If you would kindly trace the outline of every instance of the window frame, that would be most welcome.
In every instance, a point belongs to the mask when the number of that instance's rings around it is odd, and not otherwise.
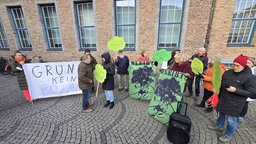
[[[228,47],[241,46],[252,46],[252,40],[255,32],[256,24],[256,17],[252,18],[235,18],[234,15],[236,13],[237,1],[235,7],[233,14],[231,25],[229,31],[228,39],[227,41],[227,45]],[[230,35],[232,26],[233,22],[240,22],[249,21],[247,20],[251,21],[249,20],[253,21],[253,25],[251,29],[250,30],[248,41],[249,42],[228,42],[229,40]],[[244,37],[245,32],[244,30],[242,31],[243,33],[242,37]],[[240,31],[240,27],[239,29],[233,29],[236,30]],[[232,35],[235,34],[233,33],[231,34]],[[231,35],[231,39],[232,39],[232,37]],[[238,1],[240,2],[242,1]],[[242,3],[238,3],[240,4]],[[242,12],[244,12],[243,10]]]
[[[183,22],[184,10],[185,0],[181,0],[183,1],[182,5],[181,16],[180,22],[161,22],[161,16],[162,16],[161,12],[162,8],[161,5],[162,7],[162,1],[164,0],[160,0],[159,11],[158,27],[157,43],[157,50],[164,49],[169,50],[171,51],[176,49],[180,49],[181,36],[182,34]],[[160,29],[161,25],[177,25],[178,23],[180,27],[179,34],[178,42],[176,47],[172,47],[162,48],[159,47],[160,39]]]
[[[3,47],[1,43],[0,44],[0,51],[10,51],[10,47],[8,39],[5,32],[3,24],[1,18],[0,19],[0,31],[2,32],[3,36],[0,35],[0,42],[1,40],[3,44],[4,42],[3,41],[5,40],[7,42],[7,46]],[[1,39],[4,37],[5,39]]]
[[[78,11],[79,9],[78,8],[79,4],[86,4],[91,3],[93,8],[93,6],[94,6],[93,3],[93,1],[91,0],[86,0],[88,1],[76,2],[74,3],[75,7],[76,14],[75,12],[76,18],[76,23],[78,32],[79,42],[79,51],[84,51],[86,49],[90,49],[90,51],[97,51],[97,35],[96,30],[95,21],[94,22],[94,25],[88,26],[81,26],[80,23],[79,14],[78,16],[79,11]],[[82,36],[82,30],[84,29],[88,29],[86,28],[92,29],[90,28],[94,28],[95,34],[95,38],[96,42],[95,44],[96,46],[94,47],[83,47]],[[95,16],[94,14],[93,15],[94,20],[95,20]],[[94,9],[93,10],[93,12],[94,13]]]
[[[125,48],[122,50],[127,51],[135,51],[136,49],[136,44],[137,46],[136,41],[136,23],[137,7],[137,2],[138,1],[134,0],[135,5],[134,6],[135,11],[134,12],[134,23],[132,24],[117,24],[117,1],[123,1],[121,0],[114,0],[114,9],[115,15],[114,13],[115,19],[115,35],[118,36],[119,36],[118,33],[118,27],[128,27],[133,26],[134,28],[134,47],[130,48],[131,47],[127,48],[125,45]]]
[[[63,43],[62,39],[61,32],[60,28],[59,23],[58,13],[56,7],[54,3],[50,3],[48,4],[41,4],[39,5],[42,17],[44,27],[45,35],[47,41],[47,45],[48,45],[47,51],[63,51]],[[57,20],[57,24],[59,25],[51,27],[47,27],[45,15],[44,8],[47,7],[54,7],[56,12]],[[51,47],[51,44],[48,30],[58,30],[59,32],[59,37],[61,42],[61,46],[59,47]]]
[[[19,50],[22,51],[32,51],[32,45],[30,37],[28,28],[25,19],[26,21],[25,16],[23,12],[23,10],[21,6],[12,6],[14,7],[9,7],[11,16],[13,23],[14,28],[16,32],[20,48],[19,46]],[[22,13],[24,21],[24,23],[26,27],[24,28],[18,28],[18,26],[16,22],[15,15],[14,17],[14,12],[13,10],[15,9],[20,9]],[[27,39],[29,40],[30,47],[23,47],[21,36],[21,35],[20,31],[22,30],[26,31],[27,35],[28,35]]]

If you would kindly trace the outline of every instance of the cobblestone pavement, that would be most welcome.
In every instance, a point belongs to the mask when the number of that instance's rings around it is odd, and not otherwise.
[[[102,107],[105,101],[104,94],[101,89],[98,97],[92,97],[95,104],[93,113],[82,113],[81,108],[82,96],[78,95],[41,99],[35,101],[33,105],[26,102],[22,92],[19,87],[15,76],[4,75],[0,75],[0,144],[18,143],[27,144],[31,143],[36,144],[41,143],[46,144],[73,143],[77,144],[81,143],[101,144],[110,143],[108,144],[123,143],[142,143],[140,144],[151,143],[168,144],[166,133],[167,126],[162,124],[149,115],[147,111],[149,102],[137,100],[130,98],[127,92],[115,90],[114,92],[116,100],[115,107],[111,110]],[[213,144],[220,143],[217,138],[220,134],[207,129],[207,125],[214,123],[214,117],[212,113],[208,114],[204,113],[204,109],[195,107],[192,98],[184,98],[189,103],[188,114],[192,120],[191,138],[190,143],[193,144]],[[245,144],[252,144],[256,143],[256,102],[250,102],[248,113],[243,124],[239,124],[235,135],[230,143]]]

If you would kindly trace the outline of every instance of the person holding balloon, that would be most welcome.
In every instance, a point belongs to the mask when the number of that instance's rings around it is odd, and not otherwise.
[[[109,53],[105,53],[101,55],[102,60],[104,63],[104,65],[103,66],[106,71],[106,78],[103,83],[102,86],[102,87],[105,92],[106,100],[107,100],[105,105],[104,106],[104,107],[108,107],[109,105],[109,109],[112,109],[114,106],[114,96],[113,92],[114,88],[114,82],[115,68],[115,64],[111,62],[111,57]]]

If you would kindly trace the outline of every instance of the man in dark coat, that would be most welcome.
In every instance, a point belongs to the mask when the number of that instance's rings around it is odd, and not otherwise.
[[[227,116],[228,120],[227,122],[228,122],[227,126],[225,130],[225,134],[219,138],[220,141],[225,142],[229,141],[233,136],[236,130],[237,122],[238,122],[238,118],[241,114],[245,104],[246,104],[246,100],[248,97],[252,98],[256,98],[256,78],[252,73],[250,68],[246,65],[247,63],[248,58],[247,56],[239,55],[238,57],[234,59],[233,65],[234,69],[229,70],[223,73],[222,82],[219,96],[220,96],[219,102],[217,106],[217,111],[219,111],[219,116],[217,120],[217,122],[215,126],[208,126],[209,129],[216,130],[223,130],[226,116]]]
[[[109,109],[112,109],[114,106],[114,96],[113,92],[114,88],[114,80],[115,70],[115,66],[111,61],[111,57],[109,53],[105,53],[101,55],[102,59],[103,63],[104,61],[104,66],[103,64],[105,71],[106,69],[106,78],[104,82],[103,83],[103,89],[105,92],[107,102],[106,103],[104,106],[104,107],[108,107],[109,105]]]
[[[189,62],[193,62],[191,61],[195,58],[197,58],[202,61],[202,62],[204,66],[203,71],[205,71],[207,69],[208,65],[208,59],[207,55],[206,50],[204,47],[200,47],[198,50],[197,54],[194,54],[189,60]],[[200,92],[200,83],[202,76],[200,75],[195,75],[195,99],[198,100]],[[188,90],[189,92],[188,96],[192,96],[193,95],[193,91],[192,87],[193,87],[194,78],[193,78],[189,80],[188,85]]]
[[[83,102],[82,106],[83,108],[83,112],[84,112],[88,113],[93,111],[94,110],[88,107],[93,105],[93,103],[89,103],[90,93],[90,91],[93,86],[93,66],[89,63],[91,63],[91,56],[85,54],[82,59],[78,67],[78,80],[79,88],[82,90],[83,94]]]
[[[85,49],[85,51],[84,51],[84,55],[88,54],[87,55],[90,55],[91,56],[91,63],[90,63],[92,66],[93,67],[93,71],[94,70],[97,63],[97,61],[94,56],[92,56],[90,49]],[[96,92],[96,89],[95,89],[94,83],[93,83],[92,92]],[[81,57],[81,61],[82,61],[83,56]],[[93,82],[94,82],[94,81]]]
[[[119,50],[119,55],[116,60],[115,63],[117,67],[118,81],[119,87],[119,91],[121,91],[123,89],[122,84],[123,84],[126,91],[128,91],[128,72],[129,62],[129,58],[125,55],[123,54],[123,50]]]

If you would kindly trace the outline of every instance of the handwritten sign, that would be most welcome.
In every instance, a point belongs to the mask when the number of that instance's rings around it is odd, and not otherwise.
[[[98,82],[103,83],[105,81],[106,77],[106,70],[104,69],[102,65],[98,64],[95,66],[94,75],[95,78]]]
[[[74,94],[78,94],[82,93],[78,86],[78,74],[77,69],[80,62],[78,61],[74,61],[76,62],[65,62],[43,63],[31,63],[25,64],[23,65],[23,69],[25,73],[30,93],[32,99],[46,98],[51,97],[56,97],[70,95]]]

